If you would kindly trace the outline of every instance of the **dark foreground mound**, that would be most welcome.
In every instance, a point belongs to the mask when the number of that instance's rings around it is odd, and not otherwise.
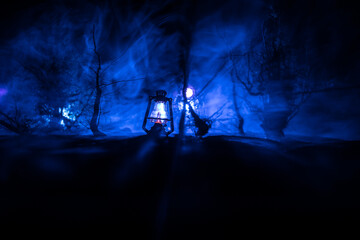
[[[0,219],[3,228],[12,227],[19,229],[30,227],[34,230],[69,227],[93,229],[104,228],[120,235],[131,234],[132,238],[139,237],[143,239],[190,239],[196,236],[203,238],[226,234],[239,234],[249,226],[254,226],[258,229],[269,227],[280,230],[296,226],[305,229],[304,225],[313,226],[326,222],[351,221],[358,218],[359,211],[360,161],[359,156],[360,142],[329,141],[316,144],[296,141],[277,142],[259,139],[227,137],[209,137],[201,141],[190,138],[181,142],[174,138],[156,140],[143,137],[129,139],[109,138],[97,139],[86,137],[54,136],[50,137],[0,137]]]

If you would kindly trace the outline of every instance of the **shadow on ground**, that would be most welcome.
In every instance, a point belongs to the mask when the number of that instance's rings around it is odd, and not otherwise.
[[[268,226],[286,226],[298,221],[316,224],[320,222],[356,218],[359,212],[359,201],[360,165],[359,156],[360,142],[326,141],[315,143],[291,140],[279,142],[253,138],[223,137],[208,137],[201,141],[189,138],[180,143],[177,138],[151,139],[144,136],[129,139],[58,136],[44,137],[4,137],[0,137],[0,215],[3,226],[37,226],[41,228],[76,227],[104,227],[110,230],[130,233],[134,237],[166,239],[190,239],[194,232],[205,238],[216,233],[238,233],[245,225]]]

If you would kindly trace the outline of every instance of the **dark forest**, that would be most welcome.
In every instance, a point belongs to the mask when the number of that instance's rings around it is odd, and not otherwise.
[[[240,224],[255,225],[287,224],[291,221],[314,222],[327,220],[352,219],[358,212],[360,173],[360,110],[359,11],[353,3],[345,1],[219,0],[166,0],[107,0],[51,1],[32,0],[28,1],[13,1],[1,6],[0,17],[0,220],[10,226],[34,224],[47,227],[72,226],[100,226],[131,233],[142,239],[185,239],[212,237],[216,233],[220,239],[226,239],[225,233],[238,233]]]

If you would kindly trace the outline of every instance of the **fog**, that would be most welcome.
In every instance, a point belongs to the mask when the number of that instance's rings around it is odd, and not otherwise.
[[[48,2],[36,1],[18,6],[11,6],[7,15],[2,17],[0,54],[0,122],[1,134],[62,134],[91,135],[90,122],[94,110],[96,69],[99,63],[94,50],[94,41],[101,57],[100,84],[102,91],[99,115],[97,121],[99,129],[107,135],[130,137],[145,134],[141,127],[149,95],[154,95],[156,90],[164,89],[173,100],[175,131],[173,135],[179,133],[179,124],[183,103],[182,90],[185,80],[194,91],[194,95],[188,101],[200,118],[212,122],[208,135],[234,135],[276,138],[287,136],[318,138],[359,139],[360,128],[358,123],[360,119],[357,44],[355,40],[359,35],[355,26],[356,12],[349,6],[335,2],[296,1],[291,3],[284,1],[199,1],[176,1],[76,1],[54,1]],[[185,125],[186,135],[194,135],[196,128],[192,115],[187,110]]]

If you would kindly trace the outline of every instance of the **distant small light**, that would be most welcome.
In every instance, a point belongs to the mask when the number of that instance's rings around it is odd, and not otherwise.
[[[191,98],[194,94],[194,90],[191,88],[187,88],[186,91],[186,96],[187,98]]]

